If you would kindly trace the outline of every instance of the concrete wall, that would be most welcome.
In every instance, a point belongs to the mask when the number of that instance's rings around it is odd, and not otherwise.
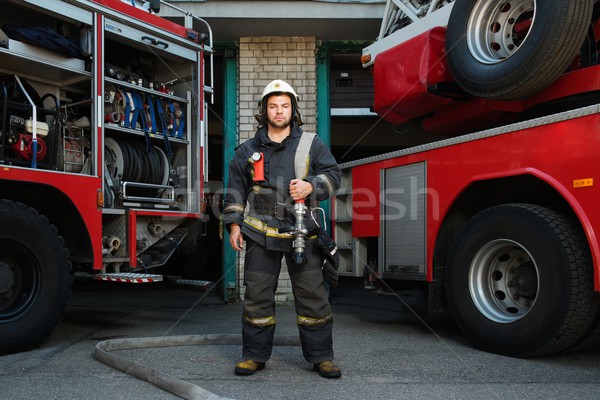
[[[267,36],[263,37],[242,37],[239,41],[239,144],[253,137],[257,128],[257,123],[254,116],[258,111],[258,102],[265,86],[274,79],[281,79],[291,84],[300,98],[299,107],[303,115],[305,131],[316,132],[316,112],[317,108],[316,99],[316,37],[292,37]],[[276,295],[276,302],[282,302],[292,300],[291,285],[284,260]],[[244,254],[240,254],[238,265],[240,288],[240,296],[243,300],[245,288],[243,284],[243,258]]]

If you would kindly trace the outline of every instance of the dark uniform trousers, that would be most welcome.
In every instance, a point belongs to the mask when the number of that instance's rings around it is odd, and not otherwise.
[[[294,294],[298,328],[304,357],[309,363],[317,363],[333,359],[332,336],[332,313],[322,275],[320,250],[307,242],[307,265],[297,265],[293,263],[293,254],[280,251],[270,251],[246,237],[246,250],[244,279],[246,286],[242,326],[243,344],[243,358],[265,363],[271,355],[275,330],[275,295],[282,259],[285,255]]]

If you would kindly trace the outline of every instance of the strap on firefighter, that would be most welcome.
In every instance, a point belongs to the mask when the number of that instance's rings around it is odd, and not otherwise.
[[[297,179],[304,179],[308,175],[310,162],[309,155],[310,150],[313,141],[316,135],[315,133],[304,132],[301,136],[298,146],[295,153],[294,163],[295,173]]]

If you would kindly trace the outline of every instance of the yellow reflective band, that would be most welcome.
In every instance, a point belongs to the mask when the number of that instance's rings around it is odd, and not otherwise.
[[[246,216],[244,220],[244,224],[246,224],[265,234],[268,237],[287,239],[293,239],[293,235],[290,233],[279,233],[278,228],[270,227],[263,221],[257,219],[251,216]],[[316,239],[317,235],[313,235],[306,238],[307,239]]]
[[[293,237],[291,233],[279,233],[277,228],[269,227],[266,223],[255,218],[247,215],[243,222],[261,232],[265,233],[266,236],[270,237],[291,239]]]
[[[297,315],[297,323],[298,325],[309,326],[313,326],[322,325],[332,320],[333,316],[330,312],[330,314],[323,318],[313,318]]]
[[[273,325],[276,323],[275,316],[264,317],[260,318],[251,318],[247,316],[243,315],[243,321],[251,325],[259,327]]]
[[[230,204],[224,208],[224,213],[237,212],[243,213],[245,209],[245,206],[238,204]]]
[[[327,176],[323,174],[319,174],[321,175],[317,175],[316,178],[321,179],[326,186],[328,191],[328,194],[331,195],[333,194],[334,188],[332,183],[328,176]]]

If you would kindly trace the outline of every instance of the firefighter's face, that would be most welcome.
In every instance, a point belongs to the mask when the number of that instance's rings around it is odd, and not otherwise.
[[[292,105],[290,97],[285,94],[280,95],[274,95],[269,97],[267,101],[266,111],[267,113],[267,119],[270,126],[277,128],[285,128],[290,125],[292,118]]]

